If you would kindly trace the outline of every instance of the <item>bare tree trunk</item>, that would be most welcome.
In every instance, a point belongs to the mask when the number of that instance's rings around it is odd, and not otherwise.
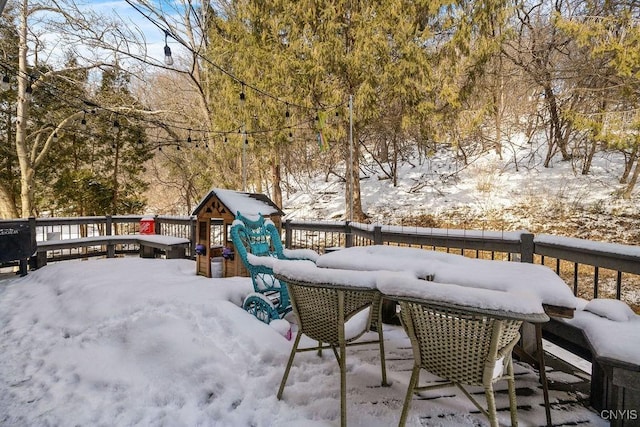
[[[346,154],[344,155],[346,168],[345,173],[345,220],[351,220],[355,219],[353,214],[352,203],[353,186],[352,171],[353,166],[350,157],[352,154],[352,150],[350,144],[350,142],[347,137],[344,152]]]
[[[398,137],[394,136],[393,143],[393,161],[392,170],[393,186],[396,187],[398,186],[398,147],[397,138]]]
[[[281,174],[280,163],[278,154],[275,151],[272,155],[271,166],[271,179],[273,187],[272,195],[274,203],[278,206],[282,208],[282,197],[281,178]]]
[[[550,117],[550,140],[549,149],[544,167],[548,167],[552,156],[551,153],[554,149],[555,146],[561,151],[563,160],[569,160],[571,157],[567,150],[567,138],[563,138],[562,132],[562,128],[557,100],[550,83],[544,85],[545,98]],[[550,82],[550,78],[546,81]]]
[[[632,176],[623,193],[622,197],[625,199],[630,199],[632,193],[637,182],[638,178],[640,174],[640,162],[637,161],[637,156],[638,155],[634,156],[636,165]]]
[[[354,135],[353,148],[353,155],[351,171],[351,178],[353,185],[353,219],[356,221],[363,221],[367,218],[362,209],[360,185],[360,169],[359,162],[360,154],[359,143],[356,135]]]
[[[23,0],[22,5],[21,20],[19,28],[19,49],[18,62],[19,74],[17,79],[18,83],[17,106],[16,137],[16,151],[20,168],[20,185],[21,189],[20,198],[21,205],[20,208],[22,217],[26,218],[30,216],[32,211],[34,172],[31,162],[27,147],[27,119],[29,102],[26,98],[26,90],[30,82],[28,81],[27,56],[27,28],[28,4],[27,0]]]
[[[17,209],[10,191],[5,186],[0,183],[0,218],[10,219],[19,217]]]
[[[633,149],[631,153],[628,158],[629,159],[625,159],[625,168],[619,182],[622,183],[626,183],[628,179],[634,164],[637,158],[638,150],[638,145],[634,145]]]
[[[591,165],[592,165],[593,158],[595,154],[597,146],[597,142],[594,140],[592,140],[590,146],[589,144],[588,150],[585,156],[585,160],[582,168],[581,175],[585,175],[589,174]]]
[[[117,214],[117,206],[119,193],[118,192],[119,185],[118,178],[119,168],[120,146],[120,128],[118,127],[114,145],[115,154],[114,165],[114,169],[112,178],[113,186],[112,209],[112,215]]]
[[[500,160],[502,160],[502,140],[501,142],[502,135],[502,116],[501,112],[503,100],[503,94],[501,93],[496,96],[494,94],[494,102],[499,104],[494,106],[494,115],[495,137],[495,141],[494,145],[496,154],[498,155]]]
[[[503,68],[502,55],[498,55],[497,78],[497,86],[494,92],[494,114],[495,136],[495,151],[501,161],[502,159],[502,120],[504,104],[504,83]]]

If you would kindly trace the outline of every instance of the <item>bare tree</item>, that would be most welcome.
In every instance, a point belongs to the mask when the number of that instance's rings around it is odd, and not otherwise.
[[[569,69],[561,64],[568,61],[572,38],[559,30],[554,22],[554,13],[563,14],[568,8],[568,0],[555,0],[551,6],[548,2],[540,1],[535,2],[527,1],[519,2],[516,12],[515,35],[511,42],[505,44],[503,54],[524,71],[536,86],[535,93],[540,96],[541,103],[544,105],[548,122],[548,147],[545,159],[544,166],[548,168],[553,157],[559,150],[563,160],[569,160],[571,155],[568,145],[572,131],[571,122],[562,115],[563,103],[563,96],[568,96],[571,92],[566,90],[567,76],[563,74]]]
[[[34,214],[34,202],[35,180],[38,169],[44,162],[57,140],[57,136],[73,123],[79,122],[89,104],[80,99],[68,100],[70,107],[76,104],[76,110],[52,123],[42,124],[31,119],[32,94],[62,83],[72,83],[72,71],[101,69],[115,63],[121,55],[138,56],[140,51],[135,34],[122,30],[122,24],[78,7],[73,0],[63,1],[52,0],[37,2],[21,0],[17,5],[16,25],[18,42],[17,64],[6,64],[6,69],[13,65],[17,83],[15,104],[16,112],[15,148],[20,170],[20,198],[18,207],[15,200],[8,198],[4,191],[0,193],[0,211],[26,217]],[[54,69],[49,63],[55,61],[55,56],[62,57],[63,48],[81,60],[73,68],[65,67]],[[58,39],[51,41],[51,34],[57,35]]]

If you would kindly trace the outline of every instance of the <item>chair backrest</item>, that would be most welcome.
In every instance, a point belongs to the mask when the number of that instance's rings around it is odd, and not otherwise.
[[[348,342],[354,340],[370,329],[371,322],[375,320],[380,309],[381,294],[376,288],[356,288],[345,286],[302,281],[276,274],[276,278],[286,282],[293,308],[299,323],[299,330],[313,340],[333,345],[337,345],[341,341],[341,334],[346,333],[342,338]],[[360,313],[369,307],[368,318],[364,318],[353,331],[345,330],[345,323]]]
[[[489,313],[484,313],[480,310],[471,310],[461,306],[445,305],[412,300],[400,300],[401,314],[403,324],[411,340],[415,359],[422,368],[444,379],[468,385],[484,385],[495,376],[494,367],[500,358],[510,353],[520,337],[519,330],[523,320],[505,317],[501,318]]]
[[[266,220],[261,214],[257,220],[252,220],[237,212],[236,219],[233,223],[231,229],[231,236],[237,252],[245,264],[248,265],[247,252],[257,256],[273,256],[279,258],[283,258],[283,248],[279,232],[272,221]]]

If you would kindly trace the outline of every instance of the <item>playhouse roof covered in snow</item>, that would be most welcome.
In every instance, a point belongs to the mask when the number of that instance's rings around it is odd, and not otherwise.
[[[207,194],[193,211],[192,215],[198,215],[202,209],[206,207],[213,198],[216,198],[222,206],[230,215],[235,216],[237,212],[241,212],[243,215],[256,216],[260,214],[264,216],[269,216],[274,215],[283,216],[284,212],[266,195],[259,193],[250,193],[224,189],[214,188]]]

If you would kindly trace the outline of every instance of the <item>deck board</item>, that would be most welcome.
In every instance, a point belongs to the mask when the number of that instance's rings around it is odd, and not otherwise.
[[[347,398],[348,408],[368,407],[373,411],[375,407],[382,405],[385,411],[395,412],[400,415],[413,363],[412,352],[409,341],[401,327],[392,325],[384,325],[387,374],[392,383],[390,387],[380,387],[379,357],[377,345],[347,348]],[[587,407],[589,399],[589,376],[583,372],[547,353],[547,375],[549,379],[552,418],[554,426],[572,425],[589,426],[599,426],[608,425],[595,412]],[[453,387],[424,392],[413,398],[407,425],[442,426],[489,426],[488,421],[457,388]],[[537,372],[527,364],[518,361],[514,362],[519,423],[522,426],[544,426],[546,422],[542,390]],[[500,381],[494,387],[500,425],[510,425],[509,407],[506,381]],[[313,365],[314,352],[309,352],[294,363],[294,369],[299,362],[308,368]],[[484,404],[483,391],[481,387],[468,387],[469,391]],[[422,370],[421,383],[438,379]],[[305,387],[304,382],[299,377],[296,381],[298,387]],[[361,390],[376,388],[375,394]],[[313,387],[313,378],[309,378],[309,387]],[[323,357],[334,357],[327,352]],[[339,387],[337,374],[335,386]]]

